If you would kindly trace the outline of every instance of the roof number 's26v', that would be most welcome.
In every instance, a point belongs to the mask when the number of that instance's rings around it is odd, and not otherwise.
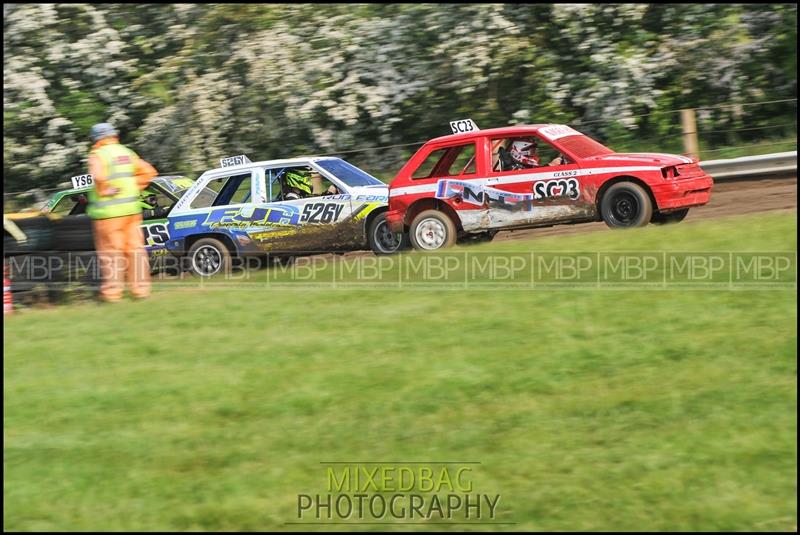
[[[249,158],[245,155],[239,155],[237,156],[221,158],[220,161],[221,167],[228,167],[241,165],[249,163],[252,163]]]

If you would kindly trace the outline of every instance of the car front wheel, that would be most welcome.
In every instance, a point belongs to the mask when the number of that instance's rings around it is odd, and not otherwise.
[[[606,191],[601,200],[600,209],[601,216],[607,225],[612,228],[628,228],[645,226],[652,218],[652,202],[647,192],[640,185],[630,182],[620,182],[613,185]]]
[[[415,217],[411,224],[409,233],[411,242],[414,248],[418,250],[427,250],[429,251],[449,247],[455,244],[457,237],[457,230],[453,221],[444,213],[438,210],[424,210]]]

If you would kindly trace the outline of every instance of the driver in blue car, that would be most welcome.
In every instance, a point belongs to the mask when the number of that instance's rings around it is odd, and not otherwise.
[[[285,185],[287,189],[285,200],[292,200],[305,198],[315,196],[334,195],[338,193],[338,189],[332,184],[323,192],[322,176],[316,171],[305,169],[291,169],[286,172],[285,179]]]

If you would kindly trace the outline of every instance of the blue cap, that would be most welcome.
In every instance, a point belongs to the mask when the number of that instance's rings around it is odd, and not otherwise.
[[[101,139],[112,136],[118,136],[118,131],[109,123],[98,123],[91,127],[90,132],[90,137],[93,142],[97,142]]]

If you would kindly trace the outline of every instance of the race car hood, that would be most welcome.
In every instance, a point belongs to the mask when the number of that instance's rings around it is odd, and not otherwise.
[[[656,153],[611,153],[587,158],[587,160],[602,162],[610,162],[634,164],[644,164],[655,165],[664,167],[669,166],[675,166],[685,164],[692,163],[692,158],[679,155]]]
[[[5,213],[3,214],[5,219],[14,220],[28,219],[29,218],[43,216],[42,212],[38,211],[30,211],[28,212],[23,212]]]

